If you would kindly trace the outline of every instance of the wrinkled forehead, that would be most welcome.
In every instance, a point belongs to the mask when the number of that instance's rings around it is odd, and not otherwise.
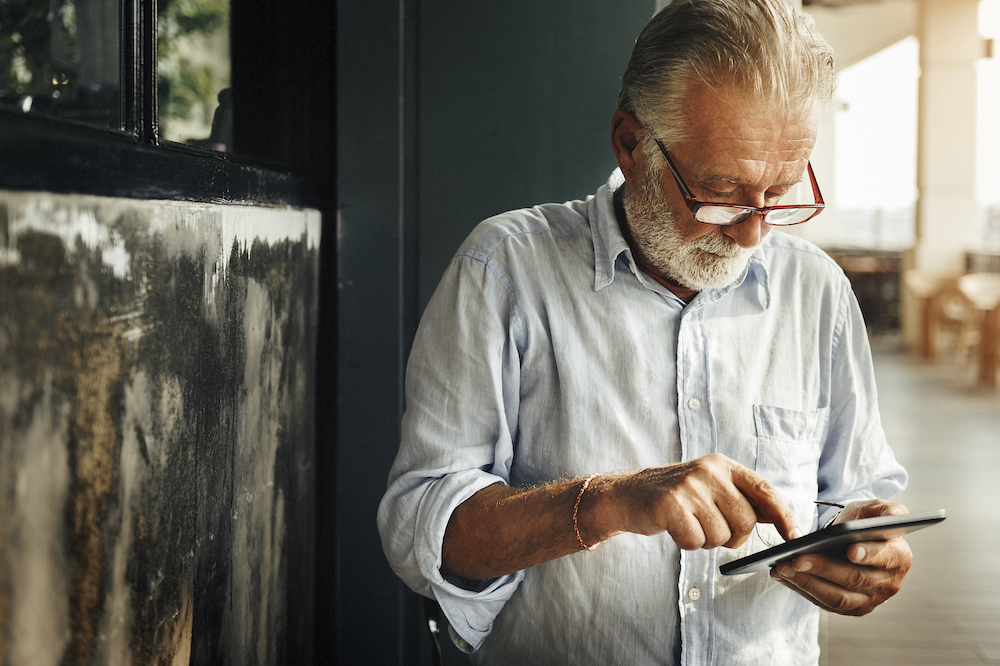
[[[695,88],[686,95],[683,111],[686,128],[685,138],[670,147],[671,155],[684,163],[693,175],[701,179],[718,179],[744,183],[759,183],[768,179],[773,184],[796,182],[801,178],[816,142],[821,111],[819,102],[794,110],[783,109],[767,102],[756,101],[746,95],[723,90]]]

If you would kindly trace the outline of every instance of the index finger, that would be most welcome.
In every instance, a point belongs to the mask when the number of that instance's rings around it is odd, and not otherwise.
[[[781,536],[787,541],[803,535],[790,508],[775,487],[764,478],[742,465],[734,465],[732,472],[733,483],[737,487],[754,509],[758,522],[773,523]]]

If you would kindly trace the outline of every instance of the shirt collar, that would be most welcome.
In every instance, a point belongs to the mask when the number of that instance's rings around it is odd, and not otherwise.
[[[596,220],[592,230],[595,255],[595,291],[599,291],[613,282],[616,262],[619,255],[624,251],[630,263],[632,262],[631,253],[619,227],[614,208],[614,193],[625,181],[620,169],[615,169],[604,186],[600,188],[591,203],[594,208],[594,214],[591,219]]]
[[[637,275],[638,268],[626,241],[621,232],[616,216],[613,197],[615,192],[625,181],[620,169],[615,169],[606,183],[599,190],[591,202],[593,209],[592,219],[596,222],[593,226],[593,239],[595,254],[595,291],[599,291],[612,283],[615,276],[615,265],[619,256],[624,253],[633,273]],[[756,248],[749,261],[747,270],[731,285],[720,290],[708,290],[716,293],[712,301],[731,290],[752,289],[756,286],[756,299],[764,310],[769,308],[771,300],[768,278],[768,263],[764,248],[767,238]],[[753,281],[747,281],[752,275]]]
[[[756,283],[757,297],[762,309],[766,310],[770,307],[771,301],[771,292],[769,284],[769,273],[767,255],[764,250],[770,236],[766,236],[764,241],[760,243],[751,256],[746,274],[742,283],[747,284],[747,279],[752,273]],[[754,285],[746,285],[752,288]]]

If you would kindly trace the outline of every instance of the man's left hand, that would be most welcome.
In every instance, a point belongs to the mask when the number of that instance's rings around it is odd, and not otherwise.
[[[851,545],[846,552],[846,559],[814,554],[800,556],[790,562],[781,563],[771,570],[771,577],[823,609],[843,615],[861,616],[869,613],[898,592],[905,576],[912,564],[912,553],[906,541],[899,537],[887,541],[859,542]],[[909,513],[905,505],[879,500],[850,503],[836,519],[835,523],[865,518]]]

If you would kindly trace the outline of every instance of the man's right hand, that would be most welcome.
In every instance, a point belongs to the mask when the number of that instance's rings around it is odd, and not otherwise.
[[[443,540],[442,573],[476,580],[501,576],[579,551],[581,547],[573,529],[572,516],[575,502],[580,497],[578,519],[581,540],[591,545],[625,532],[653,535],[667,531],[681,549],[736,547],[745,542],[757,522],[773,523],[786,540],[801,535],[791,511],[772,484],[752,471],[719,453],[691,461],[627,474],[598,476],[580,498],[581,481],[568,481],[530,488],[512,488],[499,484],[483,488],[454,510]]]
[[[713,454],[687,462],[644,470],[625,477],[616,477],[612,496],[621,497],[630,516],[625,519],[625,531],[648,535],[667,531],[680,548],[690,550],[722,546],[734,549],[744,543],[757,522],[773,523],[784,539],[796,538],[802,534],[788,505],[774,487],[765,479],[746,467],[720,454]]]

